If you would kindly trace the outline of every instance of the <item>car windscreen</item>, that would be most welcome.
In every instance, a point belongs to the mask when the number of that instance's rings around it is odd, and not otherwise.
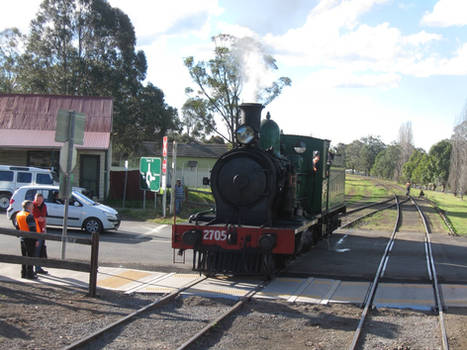
[[[92,206],[95,205],[97,205],[98,204],[86,196],[81,193],[77,192],[73,192],[73,194],[78,200],[84,204]]]

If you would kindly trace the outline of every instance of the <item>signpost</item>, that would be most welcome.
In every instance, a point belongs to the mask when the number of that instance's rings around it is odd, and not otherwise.
[[[163,217],[166,217],[166,194],[167,174],[167,151],[168,137],[164,135],[163,140],[163,159],[162,176],[163,174],[162,181],[162,189],[163,193],[162,206],[162,213]]]
[[[65,204],[64,209],[64,216],[62,236],[61,254],[61,258],[65,260],[65,255],[67,232],[68,219],[69,199],[71,195],[72,183],[71,173],[76,165],[76,153],[75,144],[83,145],[84,141],[84,130],[86,118],[84,114],[66,110],[59,110],[57,117],[55,141],[60,142],[64,142],[60,152],[60,179],[59,196],[63,199]]]
[[[173,142],[172,163],[172,167],[171,188],[170,209],[170,213],[174,215],[176,214],[175,211],[175,189],[176,177],[175,179],[176,171],[176,162],[177,144],[175,140]]]
[[[122,207],[125,208],[126,192],[127,188],[128,174],[128,160],[125,160],[124,166],[125,168],[125,174],[124,181],[123,194]]]

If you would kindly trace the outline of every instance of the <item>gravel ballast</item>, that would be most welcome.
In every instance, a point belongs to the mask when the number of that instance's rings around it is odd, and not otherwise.
[[[60,349],[151,302],[158,297],[153,294],[135,294],[131,295],[105,290],[98,290],[98,298],[88,298],[84,289],[69,287],[60,287],[35,283],[0,282],[0,349]],[[339,304],[328,305],[294,304],[280,301],[252,300],[235,313],[219,324],[195,345],[194,349],[339,349],[346,348],[351,340],[362,310],[355,305]],[[95,349],[175,349],[231,306],[235,301],[227,299],[216,299],[192,296],[181,297],[137,318],[133,322],[115,329],[111,334],[84,348]],[[440,349],[438,320],[435,314],[406,310],[381,309],[373,311],[364,331],[362,349]],[[450,349],[467,349],[467,309],[450,309],[446,316]]]

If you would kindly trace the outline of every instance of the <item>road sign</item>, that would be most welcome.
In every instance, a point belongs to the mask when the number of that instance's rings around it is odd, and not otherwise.
[[[142,190],[149,190],[157,193],[160,189],[161,162],[161,158],[149,157],[140,157],[140,186]]]
[[[69,151],[68,150],[69,146],[69,142],[65,142],[62,146],[60,150],[60,157],[59,162],[60,168],[65,174],[67,171],[67,164]],[[72,172],[76,165],[77,153],[77,151],[75,147],[73,147],[72,158],[71,167],[70,172],[71,170]]]
[[[164,176],[167,172],[167,160],[165,159],[163,159],[162,168],[162,174],[164,174]]]
[[[74,117],[73,136],[73,143],[76,144],[83,145],[84,139],[84,131],[86,118],[85,114],[72,111],[64,110],[59,110],[56,121],[56,126],[55,141],[60,142],[64,142],[69,141],[69,137],[72,120]]]

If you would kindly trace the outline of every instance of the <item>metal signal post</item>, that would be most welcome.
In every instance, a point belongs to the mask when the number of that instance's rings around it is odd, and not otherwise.
[[[64,200],[64,214],[61,249],[61,258],[65,260],[65,254],[67,235],[69,200],[72,191],[71,174],[76,164],[76,155],[75,144],[83,144],[85,120],[86,116],[83,114],[73,111],[59,110],[57,117],[57,124],[55,136],[55,141],[60,142],[65,142],[61,149],[60,164],[60,169],[64,176],[60,178],[59,196]]]

